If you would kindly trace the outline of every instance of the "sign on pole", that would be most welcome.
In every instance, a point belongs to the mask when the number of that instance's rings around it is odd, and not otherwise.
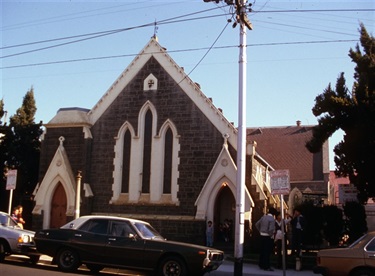
[[[290,191],[290,185],[289,170],[275,170],[277,171],[273,171],[270,173],[271,181],[271,194],[274,195],[278,194],[283,195],[288,195]]]
[[[6,186],[6,190],[14,190],[16,187],[17,174],[17,170],[9,170],[7,173],[7,179]]]
[[[6,186],[6,190],[10,190],[9,202],[8,207],[8,214],[11,215],[11,210],[13,195],[13,191],[16,187],[17,174],[17,170],[9,170],[7,173],[7,179]]]

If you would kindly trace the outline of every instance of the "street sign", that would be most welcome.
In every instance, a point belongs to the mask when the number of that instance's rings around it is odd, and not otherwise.
[[[289,170],[275,170],[277,171],[273,171],[270,173],[271,181],[271,194],[274,195],[278,194],[283,195],[288,195],[290,191],[290,183]]]
[[[9,170],[7,173],[7,179],[6,186],[6,190],[14,190],[16,187],[17,174],[17,170]]]

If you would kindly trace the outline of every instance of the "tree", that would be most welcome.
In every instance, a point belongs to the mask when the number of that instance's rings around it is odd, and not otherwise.
[[[2,98],[0,101],[0,125],[4,124],[3,123],[2,120],[2,116],[3,117],[5,113],[4,108],[4,103]]]
[[[40,149],[40,142],[39,138],[42,133],[42,123],[34,124],[36,109],[33,87],[25,94],[21,107],[17,109],[16,114],[10,117],[8,125],[3,125],[4,135],[1,141],[0,149],[1,153],[1,162],[9,169],[17,169],[17,183],[14,195],[13,203],[18,204],[24,204],[23,200],[29,200],[38,180],[39,161]],[[2,199],[4,195],[2,191]]]
[[[353,242],[363,235],[368,230],[367,225],[366,218],[366,214],[364,206],[358,203],[359,202],[350,201],[345,203],[343,207],[345,216],[346,229],[345,229],[349,236],[349,243]]]
[[[6,159],[7,153],[5,140],[9,128],[6,124],[5,119],[2,117],[6,114],[4,108],[4,102],[1,98],[0,103],[0,175],[1,173],[0,180],[0,210],[6,210],[7,205],[6,204],[7,201],[5,189],[6,189],[6,163],[7,157]]]
[[[318,152],[331,135],[340,129],[344,132],[343,140],[338,143],[334,148],[335,155],[334,159],[336,167],[335,173],[339,176],[348,177],[358,190],[358,198],[361,204],[365,204],[369,198],[375,198],[375,174],[372,172],[375,167],[375,56],[375,40],[373,36],[368,34],[363,24],[360,24],[360,42],[363,49],[363,54],[358,43],[354,50],[350,48],[349,56],[356,65],[354,76],[354,84],[351,92],[347,87],[344,73],[340,74],[337,80],[335,90],[329,84],[322,94],[317,96],[315,100],[315,104],[312,110],[314,116],[318,117],[318,125],[313,128],[313,134],[311,140],[306,143],[306,146],[310,152]]]

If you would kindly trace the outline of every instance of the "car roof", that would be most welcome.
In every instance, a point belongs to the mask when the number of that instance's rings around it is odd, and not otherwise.
[[[144,221],[130,218],[116,216],[110,215],[85,215],[87,216],[82,216],[69,222],[61,227],[62,228],[71,228],[75,229],[78,228],[84,223],[90,219],[100,219],[119,220],[128,221],[132,223],[138,223],[149,224],[149,223]]]

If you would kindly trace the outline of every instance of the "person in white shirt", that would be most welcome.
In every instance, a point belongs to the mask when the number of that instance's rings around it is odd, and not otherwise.
[[[277,211],[271,206],[268,210],[267,214],[263,215],[255,224],[256,227],[260,233],[261,245],[261,250],[259,258],[259,268],[269,271],[273,271],[270,264],[270,257],[273,251],[274,245],[274,240],[273,240],[275,229],[275,220],[274,216],[275,216]]]

